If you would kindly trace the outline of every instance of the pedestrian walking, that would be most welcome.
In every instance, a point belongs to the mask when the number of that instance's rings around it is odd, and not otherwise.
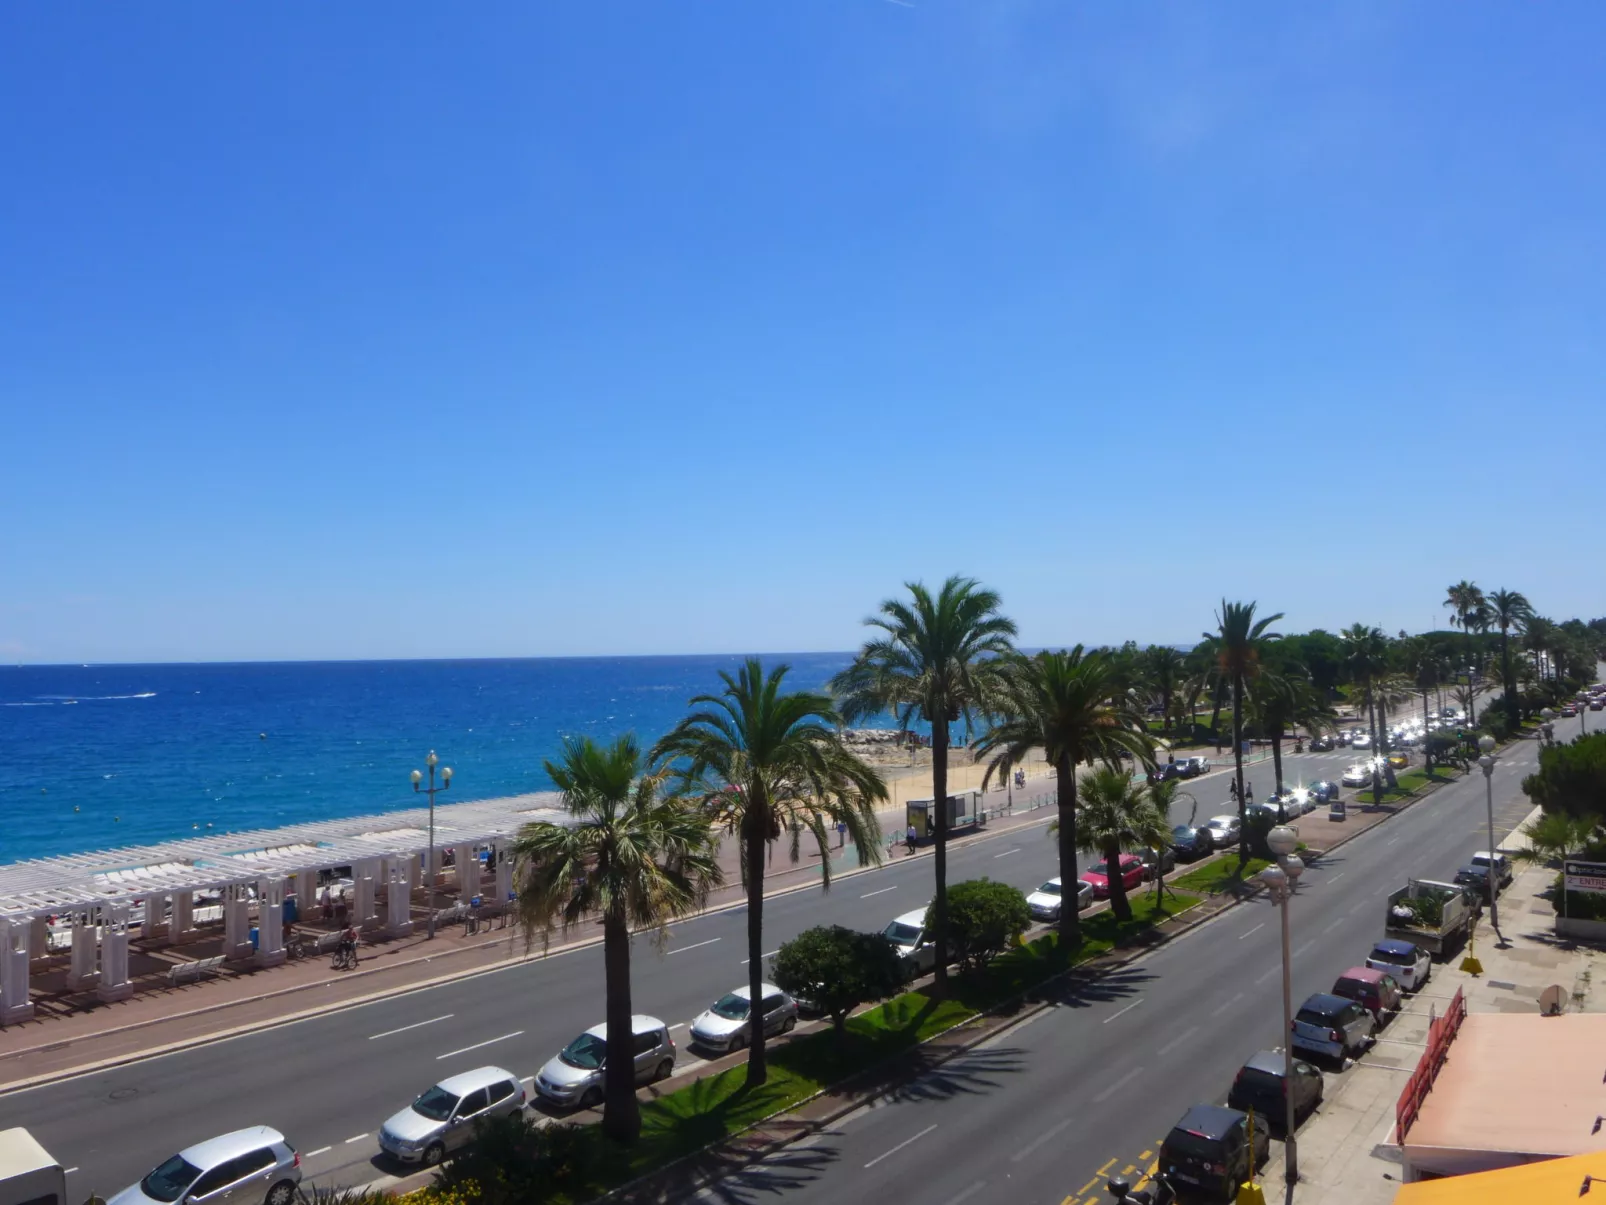
[[[911,822],[907,825],[905,837],[906,841],[906,849],[907,855],[912,855],[915,851],[918,835],[915,825]]]
[[[326,923],[332,919],[333,911],[332,895],[330,888],[326,885],[323,890],[321,897],[321,904],[322,920]]]
[[[845,820],[838,820],[836,827],[839,839],[838,848],[840,849],[845,847],[845,839],[847,830],[847,826]]]

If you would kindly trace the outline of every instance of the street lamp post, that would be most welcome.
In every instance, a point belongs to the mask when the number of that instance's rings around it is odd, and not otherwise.
[[[1478,745],[1481,752],[1479,763],[1486,780],[1486,802],[1490,863],[1487,876],[1489,892],[1491,926],[1495,932],[1498,944],[1503,948],[1506,944],[1499,927],[1497,898],[1498,884],[1498,872],[1495,864],[1495,848],[1492,808],[1492,775],[1496,762],[1493,752],[1496,742],[1492,736],[1486,734],[1479,738]]]
[[[1278,864],[1264,869],[1259,876],[1274,901],[1279,905],[1281,914],[1284,1077],[1285,1117],[1285,1182],[1291,1186],[1298,1181],[1297,1142],[1295,1131],[1294,1062],[1292,1047],[1292,1005],[1289,903],[1296,883],[1304,868],[1303,862],[1294,853],[1299,838],[1292,828],[1280,825],[1271,829],[1267,836],[1267,844],[1278,859]]]
[[[436,899],[435,797],[437,793],[449,789],[453,773],[451,767],[443,767],[441,773],[442,784],[437,788],[436,779],[437,754],[431,749],[426,759],[429,783],[428,788],[421,786],[424,775],[418,770],[412,771],[410,777],[415,792],[427,794],[429,801],[429,844],[427,861],[428,895],[427,938],[434,938],[436,929],[435,905]]]

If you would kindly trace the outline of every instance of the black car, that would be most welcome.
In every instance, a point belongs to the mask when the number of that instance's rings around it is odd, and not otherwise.
[[[1154,770],[1150,771],[1147,776],[1148,783],[1157,784],[1182,777],[1181,768],[1177,763],[1171,762],[1157,765]]]
[[[1208,828],[1179,825],[1171,830],[1171,843],[1175,856],[1185,861],[1193,861],[1209,855],[1214,852],[1214,841]]]
[[[1332,751],[1335,747],[1335,742],[1333,736],[1324,734],[1310,737],[1308,741],[1308,749],[1313,752]]]
[[[1329,803],[1340,797],[1340,788],[1338,784],[1329,780],[1319,780],[1307,785],[1306,790],[1309,798],[1319,804]]]
[[[1487,867],[1475,864],[1468,864],[1459,869],[1454,876],[1454,883],[1463,888],[1473,906],[1480,909],[1489,901],[1489,873]]]
[[[1281,1052],[1260,1052],[1253,1057],[1239,1070],[1227,1099],[1228,1107],[1246,1112],[1251,1110],[1273,1131],[1281,1135],[1286,1122],[1285,1059]],[[1293,1099],[1296,1127],[1315,1110],[1323,1098],[1324,1084],[1321,1072],[1309,1063],[1296,1059],[1294,1063],[1294,1090]]]
[[[1239,1110],[1213,1105],[1195,1105],[1186,1112],[1161,1143],[1158,1163],[1176,1184],[1196,1187],[1222,1201],[1234,1200],[1240,1184],[1249,1179],[1252,1168],[1263,1164],[1269,1154],[1269,1138],[1264,1126],[1256,1125],[1251,1150],[1247,1115]]]

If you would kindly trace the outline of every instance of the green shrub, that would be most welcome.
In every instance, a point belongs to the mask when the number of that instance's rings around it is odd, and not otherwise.
[[[978,970],[1007,948],[1015,944],[1030,925],[1030,913],[1025,896],[1019,889],[984,877],[955,884],[948,890],[948,907],[950,954],[959,961],[964,970]],[[933,925],[932,911],[928,909],[926,925]]]
[[[859,932],[839,926],[818,926],[781,945],[773,963],[772,982],[831,1018],[840,1038],[846,1017],[860,1005],[888,998],[900,992],[907,980],[907,971],[893,944],[882,935]]]

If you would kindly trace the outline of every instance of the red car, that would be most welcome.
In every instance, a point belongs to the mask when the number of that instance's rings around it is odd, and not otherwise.
[[[1121,854],[1119,864],[1123,885],[1129,891],[1137,889],[1144,880],[1145,869],[1141,858],[1134,854]],[[1107,898],[1109,894],[1109,885],[1105,863],[1101,861],[1088,869],[1079,876],[1080,881],[1088,883],[1092,887],[1095,900]]]

